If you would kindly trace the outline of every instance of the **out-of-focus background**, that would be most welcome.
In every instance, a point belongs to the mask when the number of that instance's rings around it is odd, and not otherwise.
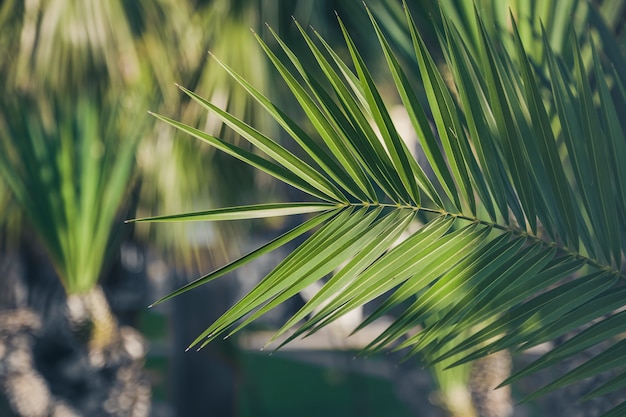
[[[260,280],[289,249],[151,309],[146,307],[160,297],[268,241],[290,225],[278,221],[212,225],[124,224],[125,219],[183,212],[229,205],[306,198],[152,118],[147,112],[154,111],[242,145],[235,134],[180,94],[174,83],[179,83],[276,138],[281,134],[206,51],[210,51],[285,108],[290,108],[289,96],[272,72],[250,29],[272,44],[265,22],[295,49],[301,41],[290,17],[321,32],[340,55],[346,53],[334,11],[341,16],[375,71],[381,54],[373,48],[374,37],[361,1],[317,0],[3,0],[0,11],[0,417],[123,416],[185,417],[206,416],[372,416],[478,416],[477,411],[466,406],[472,378],[497,378],[507,374],[511,360],[505,355],[492,357],[482,364],[453,373],[429,373],[416,362],[399,364],[401,354],[355,359],[355,354],[379,329],[375,325],[352,337],[346,337],[371,306],[308,339],[296,342],[271,355],[261,349],[272,332],[310,296],[306,293],[282,306],[236,337],[215,343],[198,352],[184,349],[222,312]],[[405,53],[407,73],[416,67],[409,57],[410,42],[400,1],[371,0],[367,3],[400,54]],[[407,2],[428,43],[436,45],[437,1]],[[516,408],[515,416],[556,415],[572,399],[551,396]],[[558,17],[552,16],[554,30],[574,22],[585,24],[587,1],[561,1]],[[480,411],[480,416],[510,416],[516,391],[502,390],[489,411]],[[456,11],[459,23],[471,12],[471,1],[441,1],[442,6]],[[489,17],[507,10],[507,2],[479,2]],[[618,31],[623,9],[604,14],[613,18],[607,25]],[[375,74],[383,90],[389,74]],[[515,9],[532,17],[532,8]],[[398,111],[399,127],[404,116]]]

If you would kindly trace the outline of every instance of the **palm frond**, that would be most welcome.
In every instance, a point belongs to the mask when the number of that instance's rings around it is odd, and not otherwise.
[[[82,99],[77,110],[68,110],[69,104],[63,100],[38,100],[18,95],[2,102],[0,123],[4,134],[0,142],[0,172],[9,189],[47,249],[58,274],[68,293],[84,292],[92,288],[99,278],[105,259],[108,255],[112,227],[122,214],[122,202],[132,177],[135,150],[142,130],[141,124],[126,115],[130,114],[124,104],[106,96],[99,105],[91,97]],[[120,144],[115,143],[121,133],[126,140]],[[116,129],[111,129],[111,120],[116,120]],[[30,111],[34,107],[38,112]]]
[[[511,381],[550,366],[593,345],[612,340],[625,330],[619,310],[624,277],[624,167],[614,155],[624,153],[624,135],[597,50],[590,64],[602,105],[598,104],[575,36],[570,50],[576,65],[569,71],[543,36],[550,91],[543,90],[544,77],[530,61],[521,33],[513,25],[511,56],[486,29],[478,15],[476,45],[470,46],[445,13],[439,39],[455,85],[446,83],[407,10],[407,23],[427,102],[424,106],[373,15],[369,15],[396,88],[416,132],[428,163],[420,166],[401,139],[374,79],[340,19],[350,59],[344,63],[317,32],[313,38],[297,25],[320,70],[314,74],[300,63],[300,55],[278,40],[284,58],[280,58],[259,38],[261,45],[322,140],[314,144],[297,123],[227,66],[226,70],[269,112],[301,149],[302,158],[287,152],[261,133],[188,90],[182,91],[220,118],[264,154],[255,160],[247,152],[161,115],[157,117],[253,165],[324,202],[318,206],[291,202],[289,211],[329,208],[316,218],[320,227],[248,294],[203,332],[190,346],[203,346],[225,333],[227,337],[314,282],[332,274],[317,293],[276,334],[274,339],[291,329],[295,331],[287,340],[310,334],[369,301],[390,293],[359,329],[394,308],[407,305],[390,326],[366,348],[367,353],[387,349],[406,349],[408,356],[419,354],[432,364],[455,357],[457,364],[508,347],[519,352],[560,336],[579,325],[589,325],[586,330],[512,376]],[[603,354],[545,388],[540,394],[599,373],[626,357],[620,342]],[[228,271],[274,248],[273,243],[234,262]],[[276,242],[280,243],[313,228],[298,226]],[[219,270],[174,294],[188,290],[223,273]],[[417,224],[417,230],[398,243],[396,238]],[[622,376],[600,392],[623,386]]]

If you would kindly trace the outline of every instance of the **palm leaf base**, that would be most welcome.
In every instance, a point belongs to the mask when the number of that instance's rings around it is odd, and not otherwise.
[[[472,399],[469,391],[465,385],[460,384],[443,391],[438,391],[435,395],[434,400],[437,405],[445,412],[447,417],[482,417],[477,414],[472,403]]]

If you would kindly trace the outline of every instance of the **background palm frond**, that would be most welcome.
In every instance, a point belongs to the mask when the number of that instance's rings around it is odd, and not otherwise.
[[[126,196],[136,148],[142,128],[130,115],[124,102],[111,97],[104,97],[96,103],[94,97],[82,97],[77,111],[67,111],[68,102],[53,100],[37,100],[24,94],[2,101],[2,126],[4,134],[0,143],[0,170],[17,202],[24,210],[49,252],[58,274],[68,293],[83,292],[93,287],[99,278],[108,251],[112,226],[120,217],[120,201]],[[116,144],[120,133],[126,138],[123,144]],[[116,129],[110,127],[114,119]]]

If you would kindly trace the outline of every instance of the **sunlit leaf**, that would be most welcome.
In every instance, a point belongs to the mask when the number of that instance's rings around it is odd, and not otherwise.
[[[309,203],[271,203],[141,219],[156,221],[187,219],[221,220],[310,213],[321,213],[272,242],[168,296],[172,296],[229,272],[306,232],[313,233],[191,344],[202,347],[218,336],[230,336],[316,282],[320,289],[270,338],[281,346],[299,337],[307,337],[371,301],[384,297],[375,310],[353,331],[358,332],[383,316],[394,316],[389,326],[363,349],[368,353],[392,347],[440,368],[460,365],[505,348],[516,354],[585,326],[581,331],[505,381],[511,382],[545,369],[624,332],[623,267],[626,217],[623,213],[625,173],[618,156],[626,151],[619,114],[621,103],[613,97],[623,93],[621,75],[604,71],[599,53],[592,46],[586,63],[577,34],[571,47],[564,41],[563,17],[546,15],[562,32],[534,39],[538,24],[512,22],[510,36],[497,36],[469,6],[463,12],[474,19],[475,26],[459,28],[445,6],[436,34],[446,66],[442,68],[406,7],[407,44],[415,68],[406,66],[375,17],[366,9],[392,81],[383,89],[347,26],[338,21],[347,48],[341,53],[316,31],[313,37],[296,21],[296,28],[306,47],[297,51],[270,28],[276,47],[254,35],[300,107],[313,133],[305,130],[226,64],[222,66],[289,135],[306,156],[303,160],[282,144],[189,90],[183,91],[252,143],[251,152],[160,115],[162,120],[321,200]],[[536,396],[615,367],[626,353],[621,341],[585,364],[546,386]],[[412,156],[387,108],[387,97],[396,95],[403,104],[428,162],[423,166]],[[621,375],[589,396],[605,393],[626,385]],[[528,16],[531,10],[520,4],[517,16]],[[413,77],[420,83],[427,100],[419,95]],[[510,17],[504,9],[493,10],[494,14]]]

